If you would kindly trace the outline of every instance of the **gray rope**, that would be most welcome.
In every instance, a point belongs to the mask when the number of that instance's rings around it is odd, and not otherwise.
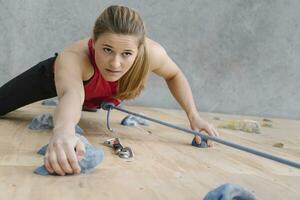
[[[110,113],[112,109],[113,108],[109,108],[107,111],[107,116],[106,125],[109,131],[113,132],[114,131],[110,126]]]
[[[102,109],[103,109],[108,111],[107,120],[107,126],[109,130],[111,129],[109,125],[109,114],[110,110],[114,109],[133,115],[137,116],[156,123],[163,125],[195,135],[197,135],[206,140],[211,140],[222,144],[228,146],[232,147],[236,149],[257,155],[274,161],[294,167],[300,169],[300,163],[283,158],[266,153],[258,150],[230,142],[217,137],[214,137],[194,131],[193,130],[181,127],[159,120],[135,113],[118,107],[111,103],[104,103],[101,105]]]

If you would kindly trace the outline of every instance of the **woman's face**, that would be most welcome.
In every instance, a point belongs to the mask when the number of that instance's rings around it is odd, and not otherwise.
[[[130,69],[134,62],[138,52],[138,41],[137,37],[130,35],[119,34],[111,33],[105,33],[100,35],[96,41],[94,41],[95,57],[96,63],[104,79],[108,81],[117,81]]]

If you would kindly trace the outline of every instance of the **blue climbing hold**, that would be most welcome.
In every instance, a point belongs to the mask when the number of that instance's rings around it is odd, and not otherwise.
[[[256,198],[250,192],[246,190],[241,186],[237,184],[230,183],[226,183],[211,191],[205,196],[203,200],[255,200]]]
[[[30,129],[38,130],[39,129],[53,129],[54,125],[53,122],[53,118],[51,113],[45,113],[33,118],[32,121],[29,126]],[[75,132],[79,134],[83,134],[83,130],[77,125],[75,127]]]
[[[101,149],[93,147],[84,136],[77,134],[75,135],[80,138],[80,140],[84,143],[86,152],[85,151],[85,155],[79,162],[79,164],[81,168],[81,173],[87,173],[91,171],[93,169],[102,161],[104,156],[104,152]],[[43,165],[39,167],[33,171],[37,174],[42,175],[55,175],[57,174],[52,174],[48,172],[44,165]],[[43,155],[45,155],[47,148],[48,144],[44,146],[38,151],[38,154]]]
[[[195,137],[192,141],[191,145],[197,147],[201,148],[205,148],[209,147],[207,143],[207,140],[203,138],[201,138],[201,143],[200,144],[196,143],[195,139]]]
[[[139,123],[139,125],[148,126],[149,124],[150,123],[146,120],[140,117],[132,115],[127,115],[126,117],[122,119],[121,124],[125,126],[137,126]],[[142,116],[142,113],[138,113],[141,114]]]

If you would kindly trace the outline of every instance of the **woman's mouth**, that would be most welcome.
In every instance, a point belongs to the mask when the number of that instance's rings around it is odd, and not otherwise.
[[[122,71],[116,70],[105,69],[107,72],[115,74],[120,73]]]

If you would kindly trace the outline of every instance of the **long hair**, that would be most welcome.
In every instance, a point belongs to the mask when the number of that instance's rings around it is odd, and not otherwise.
[[[132,99],[139,95],[144,88],[145,83],[147,79],[149,70],[149,60],[148,51],[146,45],[145,27],[142,19],[138,13],[134,10],[125,6],[113,5],[105,9],[96,20],[93,31],[93,35],[95,42],[99,37],[100,35],[107,32],[112,33],[130,35],[136,36],[138,39],[138,52],[134,62],[130,69],[118,80],[118,87],[117,92],[114,97],[119,99],[126,100]]]

